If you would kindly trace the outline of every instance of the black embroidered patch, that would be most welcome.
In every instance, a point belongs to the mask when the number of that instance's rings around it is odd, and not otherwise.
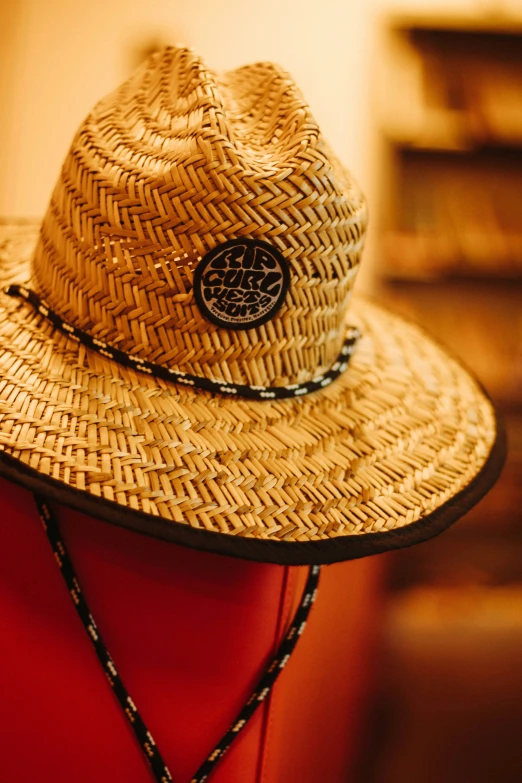
[[[194,273],[194,293],[198,307],[204,316],[218,326],[230,329],[243,330],[254,328],[269,321],[282,306],[290,283],[290,273],[287,261],[278,249],[261,240],[240,238],[231,240],[209,251],[200,262]]]

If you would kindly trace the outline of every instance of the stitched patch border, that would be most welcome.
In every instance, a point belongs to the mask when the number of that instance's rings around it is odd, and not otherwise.
[[[194,275],[193,289],[199,311],[211,322],[225,329],[245,330],[257,327],[271,320],[282,306],[290,284],[290,271],[288,263],[280,251],[271,244],[255,238],[237,238],[219,245],[207,253],[197,265]]]

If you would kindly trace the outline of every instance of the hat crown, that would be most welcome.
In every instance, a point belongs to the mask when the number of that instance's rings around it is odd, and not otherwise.
[[[288,74],[271,63],[260,63],[218,76],[188,49],[168,47],[152,56],[127,82],[96,105],[77,132],[60,174],[42,228],[33,263],[34,286],[63,320],[133,355],[217,381],[269,385],[305,382],[333,365],[343,343],[346,308],[360,258],[366,221],[365,203],[359,189],[325,143],[305,101]],[[245,239],[266,243],[289,266],[290,284],[276,312],[262,325],[227,328],[210,321],[198,304],[194,290],[196,270],[210,252],[227,242]]]

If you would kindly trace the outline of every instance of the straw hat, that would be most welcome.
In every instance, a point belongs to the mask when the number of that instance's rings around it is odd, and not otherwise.
[[[41,227],[1,226],[0,299],[0,473],[38,493],[116,524],[196,548],[270,562],[291,564],[336,562],[414,543],[440,532],[476,502],[496,480],[504,456],[494,411],[485,393],[462,365],[413,325],[359,297],[350,298],[363,246],[367,208],[358,187],[325,143],[305,101],[289,76],[275,65],[262,63],[217,76],[187,49],[168,48],[151,57],[133,77],[95,107],[74,138]]]

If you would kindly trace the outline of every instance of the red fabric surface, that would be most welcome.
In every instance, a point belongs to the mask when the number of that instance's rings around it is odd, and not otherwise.
[[[352,774],[363,745],[374,673],[376,645],[379,638],[379,620],[382,613],[382,586],[386,560],[381,556],[323,567],[317,601],[306,628],[287,668],[275,685],[267,714],[259,783],[287,783],[292,780],[309,783],[353,783]],[[301,575],[291,568],[290,580],[301,581]]]
[[[260,564],[194,551],[126,531],[62,507],[56,509],[63,534],[89,606],[124,682],[170,768],[175,783],[186,783],[242,707],[286,627],[307,570]],[[2,783],[93,783],[150,783],[152,777],[79,620],[41,526],[31,493],[0,479],[0,626],[3,634],[0,649],[0,746]],[[345,780],[357,741],[354,733],[366,683],[369,625],[380,568],[367,561],[324,568],[320,595],[306,629],[270,703],[262,707],[212,775],[212,783],[275,783],[297,779],[308,782]],[[335,767],[339,777],[322,773]]]

